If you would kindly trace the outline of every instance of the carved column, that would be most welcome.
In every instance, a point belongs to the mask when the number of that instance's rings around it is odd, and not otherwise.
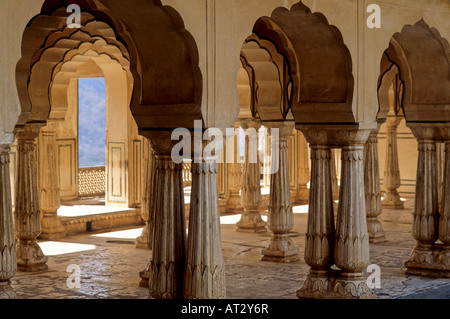
[[[335,207],[336,212],[337,210],[337,206],[335,202],[334,201],[340,200],[339,199],[339,189],[337,172],[336,165],[336,159],[338,156],[336,155],[337,151],[336,149],[332,149],[331,152],[331,181],[332,185],[333,201]]]
[[[413,251],[409,260],[405,263],[408,274],[429,275],[434,275],[432,270],[436,270],[436,247],[434,244],[439,236],[439,219],[438,196],[437,173],[436,150],[435,138],[436,130],[432,127],[413,125],[409,125],[418,141],[418,152],[419,150],[416,184],[414,215],[412,234],[417,241],[416,246]],[[446,209],[445,199],[442,209]]]
[[[17,239],[17,265],[19,271],[36,271],[48,269],[46,263],[49,258],[45,256],[37,243],[37,238],[40,234],[42,230],[37,181],[37,173],[35,155],[35,139],[38,135],[40,127],[38,126],[29,125],[17,134],[17,150],[18,154],[17,167],[17,174],[16,195],[14,216],[15,218],[15,232]]]
[[[375,298],[375,294],[369,289],[363,276],[363,272],[369,263],[369,240],[367,230],[364,191],[364,144],[367,140],[370,132],[366,130],[328,129],[311,129],[303,128],[311,146],[311,158],[312,162],[311,183],[310,208],[308,219],[308,232],[306,237],[305,254],[305,261],[312,267],[303,286],[297,293],[299,298],[350,299]],[[331,156],[329,148],[342,145],[341,184],[336,228],[334,231],[330,160]],[[333,263],[341,270],[330,270]]]
[[[141,216],[145,223],[145,227],[144,227],[141,235],[136,238],[136,247],[143,249],[151,249],[151,244],[152,240],[149,222],[151,212],[150,208],[151,206],[150,202],[152,194],[151,190],[152,186],[152,180],[154,176],[155,172],[155,162],[150,145],[147,139],[144,139],[144,143],[148,145],[145,146],[144,171],[144,178],[142,199],[141,210]]]
[[[177,164],[173,162],[171,157],[172,143],[169,133],[157,132],[153,133],[146,133],[149,137],[151,142],[151,146],[155,153],[156,167],[156,173],[155,173],[157,184],[155,196],[153,243],[152,259],[150,262],[150,270],[149,289],[151,296],[157,299],[181,299],[183,296],[183,275],[185,260],[185,247],[186,227],[184,205],[183,176],[182,178],[183,164]]]
[[[292,207],[290,191],[288,154],[288,139],[293,129],[294,123],[276,127],[270,124],[271,132],[274,128],[279,130],[279,138],[275,138],[272,133],[272,150],[278,149],[280,152],[272,152],[272,164],[277,163],[278,170],[272,170],[268,213],[268,228],[273,232],[268,248],[263,250],[263,261],[290,262],[299,260],[298,249],[294,244],[289,234],[294,225],[294,217]]]
[[[40,152],[40,170],[41,174],[40,197],[40,207],[43,214],[42,223],[42,231],[39,237],[43,239],[58,239],[66,236],[66,232],[59,219],[57,212],[61,204],[60,199],[60,190],[57,172],[57,144],[56,135],[58,122],[50,120],[48,120],[47,125],[41,129]]]
[[[245,162],[243,166],[241,198],[241,204],[244,208],[244,212],[241,217],[240,221],[237,224],[237,231],[257,233],[260,232],[266,232],[266,222],[263,221],[259,210],[262,202],[260,178],[260,164],[257,147],[257,130],[261,125],[254,121],[246,122],[241,125],[246,131],[245,142]]]
[[[227,158],[228,174],[228,181],[229,195],[226,208],[227,212],[234,213],[239,212],[243,210],[241,203],[241,193],[240,195],[242,184],[242,166],[240,157],[239,140],[239,124],[235,128],[235,136],[233,137],[234,141],[232,144],[233,148],[229,150],[227,147],[227,152],[230,152],[231,158]]]
[[[397,189],[401,186],[401,182],[397,146],[397,128],[403,118],[395,116],[389,116],[386,121],[387,143],[384,178],[384,186],[386,190],[382,204],[382,208],[393,209],[403,209],[404,205],[399,196]]]
[[[308,214],[308,221],[305,246],[304,260],[311,268],[303,287],[297,292],[298,298],[321,298],[320,293],[316,294],[313,286],[325,288],[329,280],[328,275],[330,268],[334,263],[334,246],[335,234],[333,204],[331,178],[331,151],[329,146],[321,144],[325,141],[315,140],[310,143],[311,153],[311,172],[310,195]]]
[[[10,280],[15,274],[17,270],[16,247],[14,232],[14,223],[12,210],[11,195],[10,168],[9,169],[10,157],[9,159],[10,149],[9,147],[0,146],[0,200],[0,282],[0,299],[13,299],[17,297],[11,285]]]
[[[142,232],[141,236],[137,238],[137,248],[146,248],[153,249],[153,243],[155,211],[155,203],[158,184],[156,177],[156,160],[150,145],[147,139],[144,139],[144,143],[148,143],[146,150],[147,151],[145,161],[145,175],[143,191],[142,212],[143,219],[147,222]],[[150,255],[150,258],[145,269],[139,273],[141,280],[139,284],[140,287],[149,287],[150,271],[151,267],[152,255]]]
[[[308,153],[308,145],[306,140],[303,134],[298,130],[298,152],[297,156],[298,160],[298,188],[296,196],[296,202],[300,204],[307,204],[309,200],[309,190],[307,185],[310,180],[309,158]]]
[[[378,141],[377,137],[380,125],[377,129],[372,131],[364,149],[364,176],[365,194],[367,218],[367,225],[370,242],[382,242],[386,240],[383,228],[377,217],[382,213],[381,192],[379,175],[378,152]]]
[[[439,238],[443,243],[442,250],[439,252],[437,264],[442,266],[447,272],[445,277],[450,277],[450,212],[450,141],[446,141],[445,146],[445,155],[444,176],[441,209],[439,219]]]
[[[212,158],[203,158],[201,163],[193,159],[192,168],[192,183],[190,207],[186,263],[184,279],[184,295],[185,299],[222,299],[226,297],[225,266],[222,251],[222,246],[217,178],[217,173],[218,169],[217,164]]]

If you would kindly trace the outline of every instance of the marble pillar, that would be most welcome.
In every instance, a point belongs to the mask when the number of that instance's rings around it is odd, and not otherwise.
[[[233,138],[233,143],[229,144],[233,148],[227,150],[228,155],[227,160],[228,184],[229,194],[226,207],[226,211],[230,213],[235,213],[240,212],[244,209],[241,204],[241,198],[242,176],[242,165],[240,157],[239,138],[239,126],[235,126],[235,136],[231,138]]]
[[[186,264],[184,274],[184,299],[222,299],[226,297],[225,266],[222,251],[222,246],[217,176],[218,169],[217,164],[213,158],[204,158],[201,160],[197,159],[193,159],[192,168],[192,184],[190,205],[189,224],[187,247]]]
[[[142,200],[142,216],[146,224],[142,232],[141,236],[136,239],[137,243],[137,248],[148,249],[153,249],[154,214],[155,200],[156,190],[158,186],[156,179],[156,160],[147,139],[143,141],[148,144],[146,148],[145,166],[144,173],[145,175]],[[151,253],[146,268],[139,273],[141,279],[139,286],[149,288],[150,270],[152,257]]]
[[[305,247],[305,260],[311,268],[302,288],[296,292],[299,298],[330,299],[360,299],[375,298],[375,295],[367,285],[363,273],[369,262],[369,238],[367,230],[364,190],[364,145],[370,134],[369,130],[331,128],[316,129],[301,126],[311,146],[311,168],[310,208],[308,218],[308,228]],[[330,148],[342,147],[341,162],[341,181],[337,220],[334,228],[330,161],[331,157]],[[330,268],[333,264],[339,268],[338,270]]]
[[[382,207],[388,209],[403,209],[404,205],[397,190],[401,185],[397,145],[397,128],[403,117],[389,116],[386,120],[386,129],[387,137],[384,179],[384,187],[386,190],[382,203]]]
[[[440,262],[446,259],[442,257],[443,248],[448,246],[435,242],[442,237],[445,241],[445,225],[440,232],[440,226],[445,224],[445,216],[447,215],[448,205],[449,191],[447,187],[448,171],[448,158],[446,153],[446,158],[443,197],[441,210],[439,213],[438,196],[438,185],[437,172],[436,149],[435,139],[439,129],[427,124],[407,124],[409,125],[418,141],[418,149],[419,153],[418,160],[414,214],[412,233],[413,237],[417,241],[410,258],[405,264],[407,268],[406,273],[408,274],[441,277],[450,277],[450,265]],[[450,133],[445,133],[444,136],[450,139]],[[444,128],[445,132],[450,132],[450,129]]]
[[[146,136],[150,139],[152,148],[155,154],[156,168],[155,176],[157,183],[155,197],[153,243],[152,257],[149,268],[150,268],[149,289],[151,296],[156,299],[181,299],[183,296],[183,276],[185,261],[185,251],[186,227],[184,201],[183,178],[182,173],[183,167],[182,163],[178,164],[174,163],[171,156],[171,152],[173,145],[169,133],[157,132],[146,132]]]
[[[41,183],[40,188],[40,208],[43,214],[42,223],[42,231],[38,238],[45,239],[57,239],[66,237],[66,232],[59,219],[57,212],[61,205],[60,196],[60,190],[58,178],[57,165],[57,142],[56,135],[59,122],[52,120],[48,120],[46,126],[41,129],[40,142],[40,179]]]
[[[298,132],[298,152],[297,156],[298,164],[298,185],[296,197],[296,203],[301,204],[307,204],[309,200],[309,190],[307,184],[309,183],[310,179],[309,157],[308,154],[308,144],[302,132]]]
[[[445,156],[444,173],[444,177],[441,208],[439,219],[439,228],[438,237],[443,244],[439,253],[438,257],[437,264],[442,266],[445,271],[445,277],[450,277],[450,258],[450,141],[446,141],[445,146]]]
[[[11,195],[10,169],[9,165],[10,161],[10,150],[9,146],[0,146],[0,228],[0,299],[14,299],[17,297],[15,292],[11,285],[10,281],[16,273],[17,269],[16,246],[14,232],[14,222],[12,210]]]
[[[15,232],[17,239],[17,266],[19,271],[23,271],[30,272],[44,270],[48,268],[46,264],[48,257],[44,255],[41,249],[37,243],[37,239],[42,230],[41,217],[38,192],[36,163],[35,154],[35,140],[39,132],[40,126],[36,125],[29,125],[16,133],[18,158],[17,163],[17,177],[15,207],[14,213],[15,221]]]
[[[364,148],[364,176],[365,194],[367,218],[367,225],[369,236],[369,241],[374,243],[386,241],[385,234],[382,226],[378,219],[378,217],[382,212],[381,194],[379,172],[378,155],[378,141],[377,137],[379,130],[379,126],[377,129],[372,131],[368,140]]]
[[[288,139],[294,127],[294,123],[285,124],[283,125],[275,125],[267,124],[271,130],[278,129],[280,135],[276,139],[272,133],[272,150],[278,149],[280,152],[272,152],[272,162],[277,164],[279,170],[272,171],[268,212],[268,227],[272,232],[272,236],[268,247],[263,250],[263,261],[288,262],[299,261],[298,250],[289,235],[294,225],[294,218],[291,200],[289,174],[288,151]]]
[[[266,232],[266,222],[264,222],[259,211],[262,201],[260,175],[260,164],[257,147],[257,130],[261,127],[260,123],[253,121],[241,123],[246,133],[245,138],[245,162],[243,165],[242,181],[241,198],[241,204],[244,208],[244,211],[239,222],[237,224],[237,231],[244,232],[249,232],[253,233]]]

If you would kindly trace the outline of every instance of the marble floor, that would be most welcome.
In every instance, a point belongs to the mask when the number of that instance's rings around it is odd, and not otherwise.
[[[135,248],[135,238],[141,234],[142,226],[105,232],[86,233],[56,241],[41,241],[40,245],[48,258],[48,270],[36,273],[28,273],[18,272],[12,280],[12,285],[20,299],[150,299],[148,289],[139,287],[139,272],[144,269],[149,258],[151,251]],[[300,261],[286,264],[261,261],[261,252],[268,244],[271,233],[259,234],[237,233],[235,223],[239,220],[240,215],[229,215],[221,217],[223,250],[226,265],[227,299],[296,299],[296,292],[302,285],[309,268],[303,260],[306,227],[307,223],[307,206],[296,206],[295,210],[295,225],[292,233],[294,243],[299,249]],[[412,202],[407,200],[405,210],[384,210],[380,218],[386,233],[387,242],[371,244],[370,249],[371,263],[379,266],[381,270],[381,288],[375,290],[378,299],[407,298],[429,298],[450,299],[450,279],[431,278],[405,275],[404,261],[407,261],[415,244],[411,234]],[[81,276],[80,287],[71,288],[68,279],[74,269],[79,269]]]

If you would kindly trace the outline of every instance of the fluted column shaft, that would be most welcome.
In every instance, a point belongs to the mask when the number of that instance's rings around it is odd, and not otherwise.
[[[308,215],[308,222],[305,246],[305,262],[310,266],[312,271],[328,270],[334,263],[334,248],[335,232],[332,191],[331,178],[331,151],[329,147],[324,145],[311,145],[311,174],[310,195]]]
[[[335,254],[335,262],[336,266],[346,273],[350,273],[356,276],[361,276],[366,267],[369,263],[369,239],[367,230],[365,201],[364,194],[364,146],[362,145],[355,145],[343,146],[342,151],[341,184],[338,211],[338,215],[336,229]]]
[[[397,128],[403,118],[394,116],[392,117],[388,117],[386,121],[386,130],[387,136],[384,181],[384,186],[386,190],[382,204],[383,208],[394,209],[403,209],[404,205],[397,190],[401,186],[401,182],[399,166],[397,143]]]
[[[185,247],[186,227],[184,205],[184,197],[182,173],[183,165],[174,163],[170,155],[162,154],[164,155],[156,154],[156,179],[157,183],[154,218],[153,247],[153,255],[150,264],[150,273],[149,288],[151,296],[157,299],[181,299],[183,296],[183,275],[185,260]]]
[[[187,299],[221,299],[226,297],[225,266],[222,253],[219,202],[217,178],[217,164],[211,159],[204,159],[202,163],[192,163],[192,182],[187,249],[186,263],[184,279],[184,297]]]
[[[227,161],[228,183],[229,195],[227,203],[227,212],[236,213],[234,212],[242,211],[243,207],[241,205],[241,197],[240,193],[242,186],[242,166],[240,157],[239,142],[239,125],[235,129],[235,136],[231,138],[233,138],[232,149],[227,149],[227,152],[231,152],[231,156],[230,161]]]
[[[5,148],[0,147],[1,151],[0,160],[0,299],[11,299],[17,297],[13,289],[10,284],[10,280],[15,275],[17,270],[16,247],[14,232],[14,222],[12,210],[10,176],[10,156],[9,158],[10,150],[9,146]]]
[[[40,234],[42,230],[37,181],[37,175],[35,155],[35,138],[39,130],[37,127],[27,128],[17,135],[17,152],[18,150],[17,171],[16,197],[14,214],[15,220],[15,233],[17,237],[17,260],[18,270],[23,271],[37,271],[47,269],[46,263],[48,259],[43,253],[37,242],[37,238]]]
[[[298,132],[298,152],[297,156],[298,160],[298,188],[296,196],[296,202],[302,204],[308,203],[309,197],[309,192],[307,184],[310,180],[309,155],[308,157],[308,144],[302,132]]]
[[[299,260],[298,249],[294,244],[289,234],[294,225],[294,218],[291,200],[289,174],[288,151],[288,140],[293,128],[293,124],[279,127],[272,127],[271,130],[275,129],[279,130],[279,139],[275,139],[272,133],[272,150],[278,149],[280,151],[272,153],[272,163],[278,163],[278,170],[272,171],[268,212],[268,226],[273,234],[268,247],[263,252],[264,257],[261,259],[265,261],[288,262]]]
[[[60,190],[56,167],[57,167],[57,144],[56,133],[57,123],[49,120],[46,127],[41,129],[41,150],[40,154],[41,162],[41,171],[40,207],[43,214],[42,225],[42,231],[39,238],[48,239],[58,239],[66,236],[66,232],[57,215],[57,212],[61,204],[60,197]]]
[[[439,221],[437,185],[436,164],[436,147],[434,141],[430,140],[419,140],[419,151],[418,166],[416,182],[416,190],[415,205],[413,227],[413,237],[421,244],[433,244],[438,238],[438,223]]]
[[[366,144],[364,150],[365,157],[364,166],[364,176],[365,194],[367,218],[367,224],[370,242],[378,242],[385,241],[385,236],[383,228],[377,217],[382,213],[381,191],[379,174],[378,153],[378,141],[377,137],[379,129],[372,131]]]
[[[260,175],[260,163],[257,148],[257,130],[260,126],[260,123],[251,122],[249,123],[244,123],[243,126],[246,131],[245,142],[245,162],[243,165],[242,181],[241,198],[241,204],[244,208],[244,212],[241,217],[240,221],[237,224],[237,231],[248,232],[266,232],[266,224],[263,220],[259,211],[262,201]]]
[[[444,244],[443,248],[439,255],[438,260],[439,264],[443,265],[448,268],[450,268],[450,141],[446,141],[445,146],[445,156],[444,173],[443,188],[441,205],[441,209],[439,219],[439,233],[438,231],[439,238]]]

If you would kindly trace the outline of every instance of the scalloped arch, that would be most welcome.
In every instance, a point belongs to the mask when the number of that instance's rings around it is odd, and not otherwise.
[[[398,67],[400,76],[404,86],[404,90],[403,109],[407,122],[450,122],[450,90],[450,47],[448,41],[441,37],[437,29],[431,27],[422,19],[413,25],[407,25],[403,27],[402,31],[393,35],[390,41],[389,46],[385,53],[389,63],[394,64]]]
[[[324,15],[320,13],[311,13],[311,10],[300,1],[289,9],[282,7],[276,8],[269,17],[261,17],[254,25],[253,32],[261,38],[270,40],[275,43],[278,49],[286,58],[289,63],[289,71],[292,77],[293,93],[292,109],[297,123],[320,123],[324,122],[355,123],[355,118],[352,111],[353,103],[354,79],[352,72],[352,59],[349,51],[338,28],[329,24]],[[328,118],[323,117],[328,113]]]
[[[24,125],[30,121],[46,122],[40,115],[33,118],[34,114],[46,112],[42,109],[36,109],[28,96],[28,84],[32,66],[39,61],[58,62],[63,56],[64,46],[74,47],[72,41],[87,42],[101,38],[110,45],[118,47],[130,64],[130,70],[133,75],[134,86],[131,102],[131,109],[140,130],[147,130],[161,126],[170,127],[172,122],[174,112],[193,123],[193,119],[202,119],[201,106],[203,80],[199,66],[199,58],[196,44],[192,36],[185,28],[181,16],[172,8],[162,5],[161,1],[117,0],[82,0],[70,1],[46,0],[42,6],[41,13],[30,20],[23,34],[22,47],[22,57],[16,68],[16,80],[22,111],[18,125]],[[65,12],[69,2],[79,4],[82,10],[81,24],[83,33],[77,33],[77,37],[69,39],[75,31],[67,28],[67,18],[70,13]],[[46,46],[53,46],[60,45],[60,54],[56,51],[47,52]]]

